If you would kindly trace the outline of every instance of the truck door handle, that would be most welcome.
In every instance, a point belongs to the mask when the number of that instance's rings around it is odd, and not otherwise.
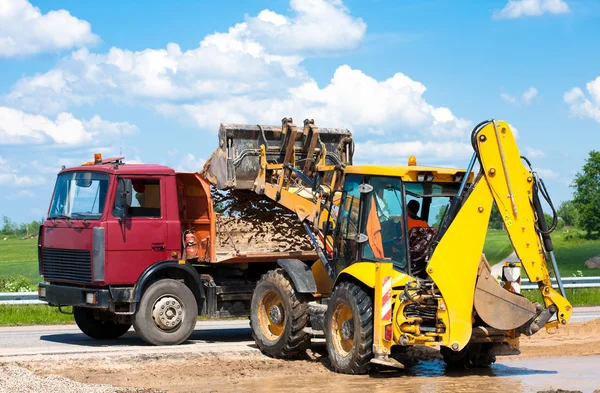
[[[164,251],[165,249],[165,244],[152,244],[152,250],[155,251]]]

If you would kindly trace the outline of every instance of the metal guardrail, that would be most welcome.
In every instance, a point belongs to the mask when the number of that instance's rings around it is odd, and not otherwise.
[[[1,293],[0,291],[0,304],[11,304],[15,305],[20,304],[46,304],[46,302],[39,300],[37,292],[9,292]],[[600,277],[567,277],[561,279],[565,288],[600,288]],[[529,282],[523,282],[521,289],[524,290],[538,289],[537,285]],[[553,277],[552,281],[555,288],[557,288],[555,279]]]
[[[3,304],[17,305],[22,304],[46,304],[46,302],[39,300],[37,292],[5,292],[0,294],[0,305]]]
[[[595,288],[600,287],[600,277],[563,277],[562,280],[563,286],[566,288]],[[524,290],[529,289],[536,289],[538,288],[537,284],[528,282],[527,283],[523,282],[520,288]],[[556,279],[552,278],[553,287],[557,288]]]

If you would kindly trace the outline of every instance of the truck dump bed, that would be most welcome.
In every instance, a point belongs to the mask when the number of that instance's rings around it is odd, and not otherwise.
[[[265,197],[249,191],[217,191],[200,173],[177,173],[177,185],[179,212],[182,229],[182,233],[187,230],[192,230],[198,242],[198,263],[220,263],[269,262],[284,258],[294,258],[304,260],[316,260],[317,256],[309,240],[295,215]]]

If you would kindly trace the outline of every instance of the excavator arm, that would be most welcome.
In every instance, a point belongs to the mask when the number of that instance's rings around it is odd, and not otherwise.
[[[498,122],[491,120],[474,133],[472,142],[481,166],[481,170],[501,216],[515,251],[531,283],[537,283],[541,293],[546,311],[542,313],[538,321],[542,321],[550,314],[556,314],[557,320],[544,324],[548,328],[567,323],[572,313],[572,308],[565,295],[553,251],[552,243],[540,203],[539,192],[544,189],[541,181],[531,169],[526,167],[520,154],[513,134],[508,124],[502,121]],[[551,258],[555,274],[561,293],[557,292],[553,287],[547,264],[548,255]]]
[[[552,253],[552,244],[544,218],[538,195],[541,182],[534,173],[524,165],[513,134],[507,122],[489,120],[480,124],[472,132],[472,142],[475,152],[467,170],[469,174],[478,161],[481,170],[469,186],[464,181],[440,229],[439,241],[427,266],[427,272],[441,291],[448,317],[448,328],[443,335],[442,344],[456,351],[466,346],[473,334],[473,315],[477,315],[486,325],[501,331],[519,331],[528,335],[535,333],[543,327],[550,328],[567,323],[572,313],[572,307],[563,294],[558,293],[553,287],[547,264],[548,255]],[[522,296],[504,289],[492,275],[490,267],[482,253],[493,202],[497,206],[512,244],[530,281],[538,284],[543,300],[543,305],[532,303]],[[560,286],[560,275],[554,262],[556,278]]]

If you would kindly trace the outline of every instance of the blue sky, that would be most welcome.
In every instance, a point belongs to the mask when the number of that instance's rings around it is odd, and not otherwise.
[[[278,124],[282,117],[292,116],[298,124],[309,116],[320,126],[349,127],[357,140],[357,163],[405,164],[408,155],[415,154],[421,164],[466,166],[471,153],[468,136],[474,124],[491,117],[505,120],[518,130],[518,145],[540,171],[556,203],[571,198],[569,184],[590,150],[600,148],[600,2],[568,0],[492,0],[482,1],[370,0],[181,1],[176,4],[161,1],[123,2],[114,0],[101,2],[3,0],[0,7],[0,213],[18,221],[38,219],[46,213],[56,174],[62,165],[71,166],[90,159],[95,151],[115,157],[121,149],[129,162],[162,163],[179,170],[198,170],[217,144],[215,135],[220,122]]]

